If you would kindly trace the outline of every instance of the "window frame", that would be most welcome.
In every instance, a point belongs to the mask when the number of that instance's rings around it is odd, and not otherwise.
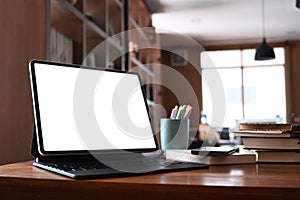
[[[287,95],[288,91],[287,74],[287,62],[288,64],[287,57],[287,50],[285,46],[282,45],[274,47],[274,49],[278,48],[282,48],[284,57],[283,59],[283,63],[278,64],[274,64],[248,65],[244,65],[243,58],[243,51],[246,50],[255,50],[255,48],[254,47],[240,48],[228,48],[206,50],[205,52],[222,51],[232,51],[239,50],[240,52],[240,66],[224,66],[218,67],[214,66],[208,67],[202,67],[202,63],[200,65],[201,75],[203,70],[208,70],[212,69],[216,70],[223,69],[221,70],[230,69],[240,69],[241,73],[241,85],[242,113],[242,118],[245,119],[245,97],[244,76],[244,69],[264,67],[277,67],[281,66],[284,68],[285,90],[285,118],[287,122],[288,120],[288,103],[289,99]],[[201,98],[202,100],[202,111],[203,109],[203,88],[202,90]],[[203,53],[202,51],[200,54],[200,64],[201,62],[201,53]],[[201,85],[203,85],[202,80],[201,81]]]

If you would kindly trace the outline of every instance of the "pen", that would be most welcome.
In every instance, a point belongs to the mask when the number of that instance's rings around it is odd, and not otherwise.
[[[177,115],[176,113],[175,119],[179,119],[178,118],[182,109],[182,106],[179,106],[178,108]]]
[[[178,106],[176,105],[172,110],[170,117],[170,119],[175,119],[177,114]]]
[[[187,106],[185,105],[181,106],[180,106],[177,114],[176,119],[182,119],[185,112]]]
[[[188,105],[183,116],[183,119],[188,119],[191,114],[192,110],[192,106]]]

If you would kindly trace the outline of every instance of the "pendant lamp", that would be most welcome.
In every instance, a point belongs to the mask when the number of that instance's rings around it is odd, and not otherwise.
[[[262,20],[263,30],[262,28],[263,38],[262,42],[258,47],[257,45],[255,56],[255,60],[268,60],[275,59],[275,54],[272,46],[271,46],[266,42],[265,33],[265,24],[264,7],[264,0],[262,0]]]

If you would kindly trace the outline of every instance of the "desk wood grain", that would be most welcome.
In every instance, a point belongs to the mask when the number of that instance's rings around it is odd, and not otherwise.
[[[48,199],[122,199],[202,199],[243,199],[299,199],[300,195],[300,164],[255,164],[212,166],[208,169],[145,175],[131,177],[100,179],[79,181],[60,176],[32,166],[32,162],[23,162],[9,165],[0,166],[0,199],[35,199],[39,198]]]

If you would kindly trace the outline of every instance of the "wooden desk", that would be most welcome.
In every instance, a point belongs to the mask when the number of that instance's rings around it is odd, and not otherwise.
[[[8,165],[0,166],[0,199],[52,199],[132,199],[166,199],[170,200],[177,199],[193,199],[202,200],[207,199],[211,200],[218,199],[250,199],[254,200],[261,199],[299,199],[300,195],[300,164],[255,164],[237,165],[211,166],[209,169],[167,173],[121,178],[117,178],[79,181],[63,177],[32,166],[32,162],[24,162]]]

